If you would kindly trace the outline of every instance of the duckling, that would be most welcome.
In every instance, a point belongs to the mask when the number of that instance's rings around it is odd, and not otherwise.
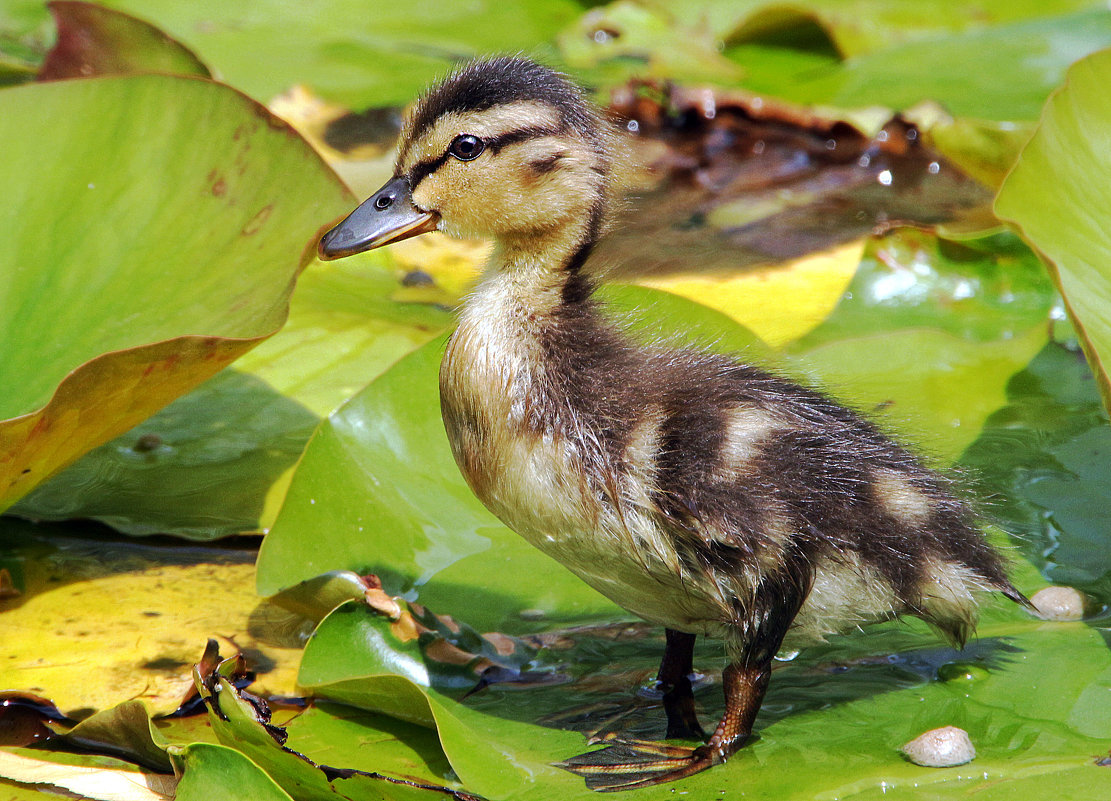
[[[970,508],[953,494],[945,480],[855,412],[814,391],[724,355],[638,343],[603,316],[593,295],[597,279],[583,268],[614,204],[615,132],[575,85],[558,72],[523,58],[501,57],[469,64],[429,90],[406,116],[393,178],[320,240],[320,258],[332,260],[436,229],[458,237],[492,237],[497,243],[480,283],[463,303],[439,375],[443,419],[456,462],[473,491],[505,524],[625,609],[665,629],[665,649],[659,672],[669,738],[706,739],[698,748],[633,740],[561,762],[597,790],[631,789],[682,778],[728,760],[748,738],[769,682],[772,660],[787,639],[812,639],[905,614],[920,617],[959,647],[971,635],[981,594],[991,590],[1026,604],[1007,578],[1000,558],[982,538]],[[727,709],[707,740],[696,717],[691,682],[693,644],[698,635],[724,639],[728,663],[722,676]]]

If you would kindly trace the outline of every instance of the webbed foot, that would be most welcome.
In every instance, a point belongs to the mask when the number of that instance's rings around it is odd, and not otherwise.
[[[726,711],[707,743],[696,747],[673,745],[663,742],[613,739],[606,747],[574,757],[556,765],[584,778],[589,789],[607,792],[648,787],[685,778],[724,762],[743,745],[751,733],[752,724],[770,678],[770,656],[755,666],[732,663],[723,672],[723,682],[726,698]],[[686,724],[685,715],[671,715],[669,709],[669,731]]]
[[[603,748],[579,755],[555,765],[583,777],[589,789],[604,792],[621,791],[651,786],[684,778],[724,761],[724,757],[710,744],[694,747],[642,740],[617,740]]]

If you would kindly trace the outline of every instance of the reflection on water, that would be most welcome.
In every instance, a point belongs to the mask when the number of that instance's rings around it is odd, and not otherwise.
[[[1111,431],[1092,375],[1079,350],[1051,343],[1008,386],[1009,404],[990,417],[979,439],[967,450],[960,462],[978,476],[982,494],[990,500],[988,511],[1011,536],[1022,555],[1042,571],[1049,581],[1077,586],[1105,605],[1111,598],[1111,531],[1108,526],[1107,500],[1111,495]]]

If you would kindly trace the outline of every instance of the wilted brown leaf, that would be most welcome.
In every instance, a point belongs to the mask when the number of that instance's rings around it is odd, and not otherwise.
[[[611,109],[636,136],[632,141],[637,161],[645,162],[648,180],[596,253],[596,263],[613,264],[617,276],[635,279],[682,273],[731,274],[769,264],[777,265],[904,225],[929,227],[958,220],[995,221],[990,212],[991,192],[922,143],[919,128],[896,116],[875,130],[749,94],[696,89],[668,88],[639,84],[616,92]]]

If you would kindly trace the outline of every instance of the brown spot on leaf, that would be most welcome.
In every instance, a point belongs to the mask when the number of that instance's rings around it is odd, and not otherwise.
[[[148,433],[140,436],[137,440],[133,447],[134,452],[145,453],[150,452],[159,448],[163,443],[162,438],[156,434]]]
[[[251,236],[257,233],[267,221],[273,210],[273,204],[268,204],[258,211],[244,226],[241,232],[242,236]]]
[[[20,597],[22,594],[20,590],[15,587],[11,574],[7,568],[0,568],[0,600],[3,600]]]

